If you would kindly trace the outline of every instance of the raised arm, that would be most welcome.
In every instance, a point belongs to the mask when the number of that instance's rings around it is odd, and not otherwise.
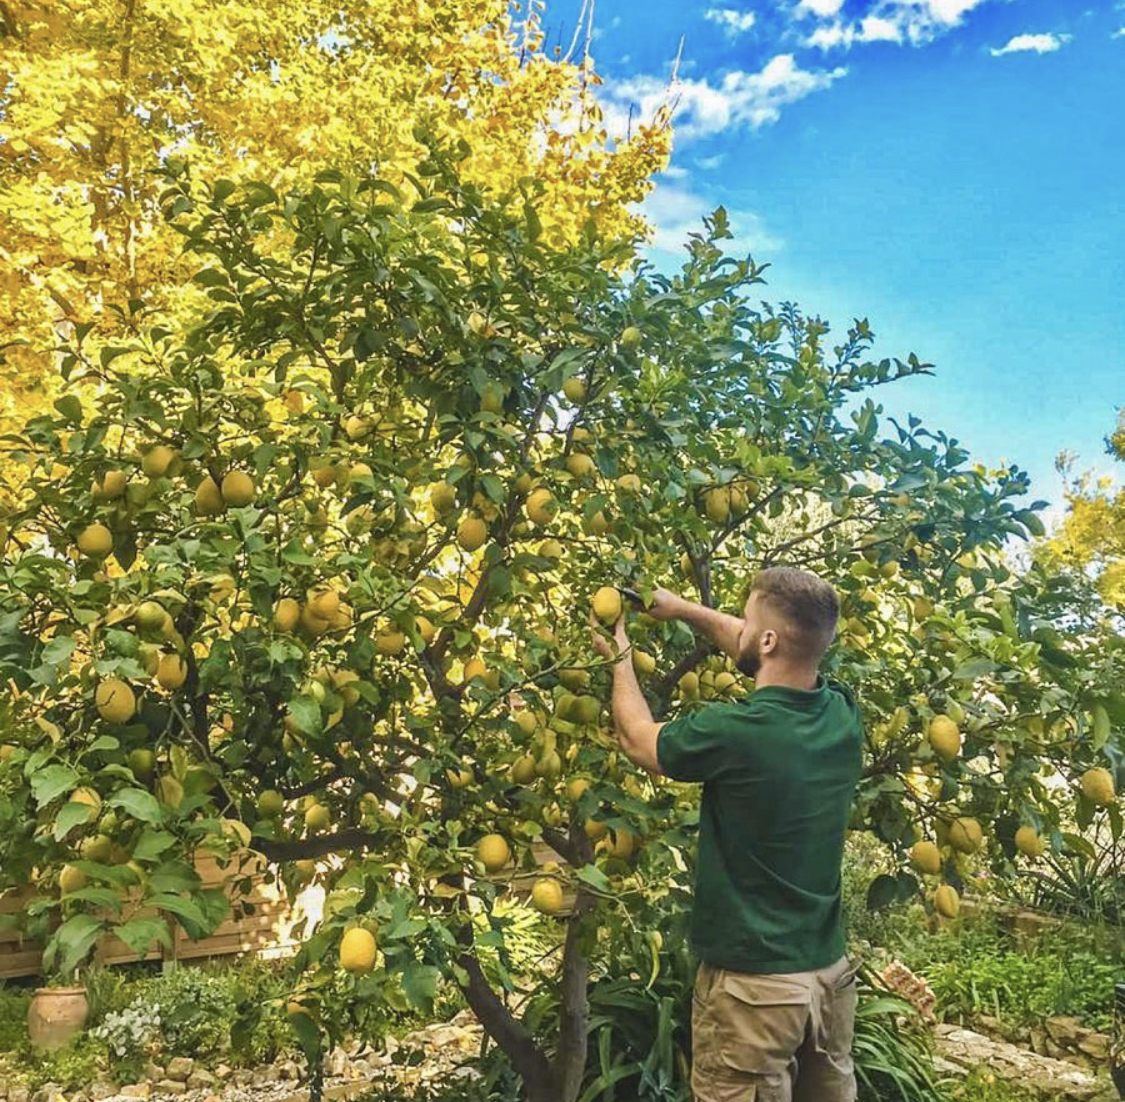
[[[662,621],[677,619],[686,623],[697,632],[705,636],[730,657],[737,660],[739,656],[739,638],[743,623],[742,619],[685,599],[666,589],[660,588],[655,591],[652,605],[645,611],[655,619]]]

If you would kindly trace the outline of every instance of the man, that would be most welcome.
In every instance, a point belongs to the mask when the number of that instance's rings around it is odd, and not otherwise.
[[[854,970],[846,958],[841,908],[841,869],[846,823],[861,768],[862,724],[852,695],[820,674],[819,665],[834,636],[839,608],[834,588],[808,572],[778,566],[758,574],[741,619],[692,603],[661,588],[647,612],[657,620],[680,619],[709,638],[757,683],[754,693],[739,703],[711,703],[669,723],[656,723],[634,674],[624,617],[615,627],[615,647],[595,629],[595,646],[604,657],[614,660],[613,714],[621,748],[634,763],[650,772],[703,785],[691,942],[701,961],[693,1002],[693,1090],[696,1102],[851,1102],[857,1096],[851,1052],[855,1007]]]

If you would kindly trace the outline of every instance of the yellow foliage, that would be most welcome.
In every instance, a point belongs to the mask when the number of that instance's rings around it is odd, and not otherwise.
[[[63,386],[50,350],[83,323],[97,323],[83,345],[88,356],[128,333],[128,302],[144,298],[150,321],[188,317],[206,300],[186,281],[195,260],[181,256],[179,236],[160,217],[155,159],[174,156],[190,162],[198,179],[265,180],[278,190],[306,182],[324,168],[376,163],[381,176],[398,187],[427,154],[413,132],[420,121],[442,144],[468,143],[463,179],[522,202],[515,182],[533,176],[546,185],[539,213],[545,242],[573,241],[590,217],[611,237],[643,232],[644,222],[628,207],[643,198],[671,150],[668,110],[634,124],[630,135],[608,135],[591,90],[598,80],[589,65],[555,57],[545,41],[538,4],[523,17],[501,0],[351,0],[267,0],[255,5],[218,0],[167,0],[158,7],[79,0],[64,5],[34,0],[5,6],[0,51],[4,101],[0,148],[0,329],[13,344],[0,359],[0,431],[9,431],[49,404]]]

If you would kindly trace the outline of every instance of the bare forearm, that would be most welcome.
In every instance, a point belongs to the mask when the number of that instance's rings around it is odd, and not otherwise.
[[[615,728],[621,749],[633,763],[653,773],[661,773],[656,754],[656,743],[659,727],[641,690],[632,662],[628,658],[614,665],[612,707]]]
[[[733,659],[739,658],[739,638],[743,622],[740,618],[716,610],[681,598],[676,611],[677,618],[686,623],[698,633],[707,637],[721,650]]]

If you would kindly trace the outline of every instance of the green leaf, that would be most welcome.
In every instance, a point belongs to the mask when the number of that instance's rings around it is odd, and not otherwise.
[[[867,909],[871,911],[877,911],[888,907],[898,899],[899,891],[899,883],[897,878],[883,874],[875,878],[869,887],[866,898]]]
[[[68,765],[54,764],[41,769],[30,778],[33,795],[39,808],[49,803],[65,792],[77,787],[80,775]]]
[[[440,978],[440,972],[436,967],[411,961],[402,972],[402,986],[404,994],[411,1006],[425,1013],[432,1012],[433,1001],[437,994]]]
[[[952,675],[954,680],[972,681],[995,671],[999,667],[988,658],[981,656],[969,660],[957,668]]]
[[[323,717],[319,703],[313,697],[301,695],[291,698],[288,704],[288,712],[296,726],[302,733],[311,735],[319,733],[323,724]]]
[[[588,864],[577,870],[576,877],[599,894],[612,895],[612,884],[603,872],[594,865]]]
[[[88,822],[91,809],[88,805],[74,802],[67,802],[56,816],[53,831],[53,836],[56,841],[60,841],[78,826]]]
[[[113,929],[113,933],[137,954],[145,954],[153,941],[157,941],[167,949],[172,950],[172,942],[167,922],[163,919],[150,917],[137,917]]]
[[[159,831],[146,828],[141,834],[134,846],[132,854],[133,858],[139,861],[151,861],[156,859],[169,848],[177,843],[175,836],[165,831]]]
[[[145,790],[137,788],[129,788],[118,791],[108,801],[108,806],[122,809],[133,818],[144,822],[159,823],[165,819],[165,811],[153,795]]]
[[[65,395],[54,402],[54,408],[67,420],[76,424],[81,424],[82,418],[82,408],[80,400],[75,395]]]
[[[65,921],[55,933],[48,948],[54,950],[51,957],[57,961],[57,971],[63,975],[69,975],[89,954],[105,927],[105,923],[91,915],[83,913],[73,916]]]
[[[145,904],[153,908],[166,911],[190,922],[198,929],[210,932],[207,920],[203,912],[196,903],[180,896],[168,894],[157,894],[146,899]]]

